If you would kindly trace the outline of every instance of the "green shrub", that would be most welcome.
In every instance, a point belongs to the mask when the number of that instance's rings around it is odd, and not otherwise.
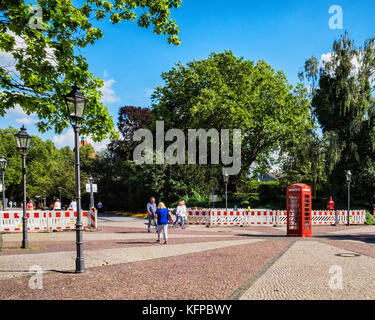
[[[368,225],[375,225],[375,219],[373,215],[371,214],[370,213],[370,212],[366,210],[366,222],[364,222]]]

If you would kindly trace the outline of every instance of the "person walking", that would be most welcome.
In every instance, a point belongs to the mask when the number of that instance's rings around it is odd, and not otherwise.
[[[29,201],[27,203],[27,210],[34,210],[35,206],[32,200],[30,198]]]
[[[75,199],[72,199],[71,204],[70,202],[69,209],[70,209],[74,212],[78,211],[77,210],[77,204]]]
[[[174,223],[173,222],[173,227],[175,228],[179,220],[181,224],[181,228],[185,227],[184,226],[184,219],[182,215],[182,202],[181,200],[178,204],[177,208],[176,209],[176,219]]]
[[[53,210],[58,211],[62,210],[61,209],[61,204],[60,199],[56,199],[56,200],[53,206]]]
[[[101,201],[100,200],[97,204],[98,212],[101,213],[102,213],[103,205]]]
[[[185,203],[185,201],[183,200],[180,202],[182,203],[181,207],[180,211],[181,209],[181,214],[182,220],[184,225],[182,227],[183,229],[187,228],[184,226],[186,225],[187,213],[187,209]]]
[[[157,209],[156,206],[156,202],[154,197],[151,197],[149,201],[151,202],[147,203],[148,224],[148,230],[149,234],[151,230],[151,225],[152,221],[154,221],[156,232],[158,232],[158,225],[156,220],[154,220],[154,217]]]
[[[160,242],[160,237],[162,230],[163,232],[164,240],[164,244],[168,244],[168,225],[169,221],[173,221],[170,213],[162,201],[158,205],[154,218],[155,222],[157,221],[158,229],[158,237],[157,242]]]

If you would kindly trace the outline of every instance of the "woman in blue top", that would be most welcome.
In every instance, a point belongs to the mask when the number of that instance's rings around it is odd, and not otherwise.
[[[160,242],[160,236],[162,229],[163,231],[164,239],[164,243],[167,244],[168,234],[168,226],[169,220],[173,220],[170,213],[162,201],[158,205],[156,212],[153,219],[157,220],[158,228],[158,237],[157,242]]]

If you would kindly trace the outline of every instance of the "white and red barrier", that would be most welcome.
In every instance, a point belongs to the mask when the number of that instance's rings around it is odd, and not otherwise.
[[[27,221],[27,230],[31,232],[61,230],[72,230],[76,229],[76,223],[77,213],[70,210],[66,211],[26,211]],[[21,232],[23,225],[22,216],[23,218],[23,211],[0,211],[0,232]],[[84,229],[92,229],[97,228],[97,216],[96,211],[82,211],[82,221]]]
[[[194,210],[188,209],[188,214],[186,223],[192,225],[208,225],[210,221],[210,216],[209,218],[210,213],[210,209]]]
[[[212,209],[213,210],[209,210],[210,214],[210,218],[209,225],[227,226],[227,225],[231,226],[236,225],[242,225],[246,224],[246,215],[244,209],[235,211],[231,210],[221,209],[216,210]]]
[[[253,209],[249,210],[245,209],[238,209],[235,211],[231,209],[202,209],[200,210],[188,209],[188,219],[187,224],[194,225],[230,226],[238,225],[247,226],[251,225],[274,226],[287,226],[287,210]],[[347,211],[313,210],[312,213],[312,225],[334,225],[347,224]],[[350,224],[365,224],[366,216],[365,210],[354,210],[350,212]]]

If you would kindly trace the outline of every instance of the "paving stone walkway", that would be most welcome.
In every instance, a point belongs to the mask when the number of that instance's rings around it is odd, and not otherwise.
[[[345,250],[316,241],[303,240],[297,242],[281,257],[242,295],[241,300],[257,300],[272,299],[279,300],[294,299],[298,300],[305,299],[319,299],[337,299],[341,300],[346,299],[375,299],[375,275],[374,271],[375,263],[375,259],[371,257],[360,255],[354,255],[352,251]],[[342,274],[342,287],[336,277]]]
[[[317,299],[321,300],[338,299],[375,299],[375,226],[327,227],[313,227],[313,237],[304,239],[285,237],[286,229],[262,226],[214,228],[202,226],[190,226],[184,230],[171,230],[168,245],[155,243],[156,235],[153,227],[151,234],[146,232],[145,220],[118,216],[99,217],[100,231],[84,233],[84,253],[87,272],[83,274],[74,274],[76,252],[73,250],[75,241],[75,232],[29,233],[31,249],[25,252],[18,248],[22,238],[21,234],[3,234],[4,248],[0,255],[0,299],[152,299],[156,296],[165,299],[219,299],[264,300]],[[28,271],[32,265],[40,266],[44,272],[43,290],[36,291],[29,288],[28,282],[31,275]],[[151,275],[163,278],[163,284],[153,281]]]
[[[258,242],[264,240],[258,239],[246,239],[242,240],[235,240],[194,243],[167,245],[161,244],[157,248],[153,246],[122,248],[95,250],[88,250],[84,251],[85,262],[86,268],[91,268],[101,266],[135,262],[194,253],[210,250],[248,244]],[[14,278],[17,276],[27,274],[30,267],[36,265],[40,266],[43,271],[74,271],[76,251],[69,251],[67,252],[53,252],[18,255],[8,255],[0,256],[0,279],[5,279]]]

